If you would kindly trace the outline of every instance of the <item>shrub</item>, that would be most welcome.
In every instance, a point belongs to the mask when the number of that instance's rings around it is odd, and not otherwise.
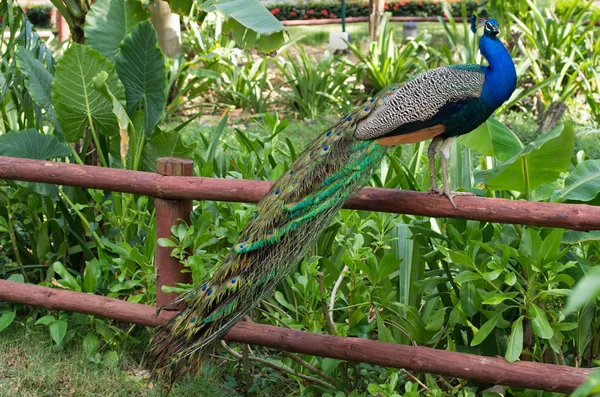
[[[52,6],[48,5],[29,5],[24,8],[24,12],[26,13],[29,20],[35,27],[42,28],[47,28],[52,27],[52,22],[51,18]]]
[[[272,13],[278,20],[299,20],[337,18],[341,17],[341,5],[339,1],[333,2],[310,2],[299,4],[281,3],[277,3],[267,6]],[[392,16],[439,16],[444,14],[444,2],[436,0],[392,0],[386,2],[385,10],[392,13]],[[346,2],[346,17],[364,17],[368,16],[368,2],[363,0],[355,0]],[[456,0],[451,0],[447,2],[450,12],[454,16],[461,16],[461,2]],[[469,13],[473,12],[478,6],[479,0],[466,0],[465,4]]]

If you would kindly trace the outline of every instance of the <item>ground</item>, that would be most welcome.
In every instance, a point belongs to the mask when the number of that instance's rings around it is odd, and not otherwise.
[[[148,374],[139,361],[142,356],[140,347],[128,347],[117,352],[118,363],[98,357],[90,357],[84,353],[81,342],[73,342],[63,349],[57,349],[49,334],[46,327],[38,326],[31,329],[16,321],[8,329],[0,333],[0,397],[86,397],[91,396],[114,397],[148,397],[161,395],[147,382]],[[226,389],[207,380],[197,379],[193,382],[187,379],[172,394],[179,397],[198,396],[233,397],[237,395],[234,391]]]

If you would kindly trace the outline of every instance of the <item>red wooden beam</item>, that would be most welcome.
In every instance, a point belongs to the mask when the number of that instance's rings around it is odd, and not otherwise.
[[[189,199],[255,203],[267,193],[273,182],[209,178],[164,176],[153,173],[16,158],[0,156],[0,178],[4,179],[41,182],[138,194],[176,200]],[[600,230],[600,207],[581,204],[563,204],[532,202],[519,200],[496,199],[466,196],[455,197],[458,208],[455,209],[445,197],[421,192],[374,188],[365,188],[358,195],[347,202],[343,208],[438,217],[445,217],[478,220],[488,222],[519,224],[562,228],[583,231]]]
[[[162,247],[157,244],[155,257],[156,283],[156,302],[157,306],[163,306],[177,298],[178,293],[166,293],[161,290],[162,285],[173,286],[177,283],[192,283],[191,272],[183,273],[181,272],[184,268],[177,258],[171,257],[172,248],[168,247]],[[155,198],[154,202],[156,209],[156,239],[163,238],[168,238],[172,236],[171,227],[179,224],[181,220],[189,224],[190,216],[192,209],[192,200],[188,199],[178,200]],[[157,161],[157,173],[161,175],[170,176],[193,176],[193,160],[174,158],[159,158]]]
[[[259,345],[297,353],[328,357],[355,362],[363,362],[386,367],[403,368],[419,372],[426,372],[502,385],[529,388],[570,394],[591,373],[591,369],[527,362],[509,363],[500,357],[486,357],[429,348],[392,344],[357,338],[332,336],[245,322],[238,322],[223,339],[230,341]],[[51,310],[63,310],[79,312],[147,326],[156,326],[177,313],[163,311],[156,319],[153,307],[100,296],[12,282],[0,279],[0,301],[4,301],[44,307]]]

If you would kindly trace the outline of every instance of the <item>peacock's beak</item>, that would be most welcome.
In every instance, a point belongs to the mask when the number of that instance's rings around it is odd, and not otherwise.
[[[500,32],[500,30],[498,26],[494,26],[491,33],[492,35],[497,36]]]

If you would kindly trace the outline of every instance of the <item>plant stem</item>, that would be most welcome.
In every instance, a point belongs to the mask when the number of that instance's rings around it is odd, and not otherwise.
[[[12,221],[13,219],[13,213],[11,208],[10,195],[6,194],[8,218],[9,234],[15,255],[16,260],[20,268],[22,274],[24,278],[25,282],[28,282],[28,278],[23,265],[20,255],[16,239],[16,236],[14,232],[14,225]]]
[[[350,270],[349,269],[347,265],[345,265],[340,274],[333,288],[330,299],[329,309],[330,313],[333,309],[335,304],[335,299],[337,292],[340,287],[344,277],[346,271]]]
[[[91,115],[88,114],[88,119],[91,135],[92,133],[92,138],[96,147],[96,151],[97,150],[103,167],[108,167],[108,163],[107,165],[106,160],[104,157],[100,144],[97,134]]]
[[[530,181],[528,171],[528,167],[527,160],[524,156],[524,158],[522,158],[522,167],[524,179],[525,186],[526,200],[531,200]]]
[[[317,276],[319,284],[319,287],[321,295],[321,304],[324,317],[327,327],[328,331],[330,335],[335,335],[337,330],[334,322],[332,317],[332,313],[328,310],[326,301],[325,300],[326,290],[324,280],[324,272],[318,272]]]
[[[90,224],[84,215],[77,209],[75,205],[62,190],[62,188],[59,188],[60,193],[62,198],[64,199],[80,218],[84,226],[87,230],[92,236],[96,242],[98,248],[104,248],[103,244],[95,231],[92,231]]]
[[[72,144],[68,144],[67,146],[71,152],[71,153],[74,157],[76,161],[79,165],[84,165],[84,163],[81,159],[79,155],[76,151]]]
[[[303,379],[320,385],[331,389],[335,389],[335,386],[320,379],[306,375],[298,373],[289,367],[277,364],[269,360],[253,356],[249,356],[248,359],[254,361],[256,361],[271,367],[272,368],[288,373]],[[221,341],[221,345],[228,353],[239,359],[243,356],[229,347],[225,342],[226,341]]]
[[[312,372],[320,376],[335,386],[336,388],[338,383],[336,379],[328,375],[318,368],[317,368],[293,353],[282,351],[283,354],[302,366]]]

